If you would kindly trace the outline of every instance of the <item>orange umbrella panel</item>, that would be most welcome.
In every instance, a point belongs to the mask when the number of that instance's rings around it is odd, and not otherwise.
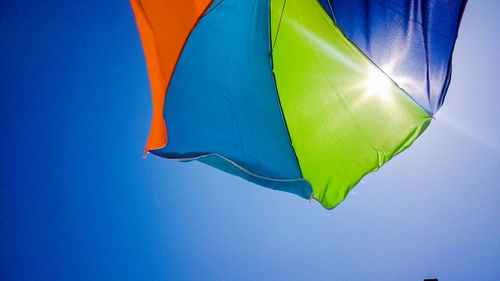
[[[131,2],[136,19],[144,50],[152,92],[153,106],[153,115],[151,128],[148,140],[146,146],[146,151],[162,148],[167,145],[167,130],[163,115],[163,111],[165,96],[166,92],[179,57],[187,39],[201,17],[213,0],[169,0],[165,1],[155,0],[131,0]]]

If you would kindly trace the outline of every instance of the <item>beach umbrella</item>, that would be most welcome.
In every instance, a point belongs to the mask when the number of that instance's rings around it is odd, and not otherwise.
[[[177,161],[197,160],[265,187],[293,193],[307,199],[315,198],[327,209],[334,208],[367,173],[375,171],[394,156],[407,148],[427,128],[434,114],[443,103],[451,77],[451,60],[459,25],[466,1],[418,0],[215,0],[131,0],[144,50],[153,98],[153,119],[145,152]]]

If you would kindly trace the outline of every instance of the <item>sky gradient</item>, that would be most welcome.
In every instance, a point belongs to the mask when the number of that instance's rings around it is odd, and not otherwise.
[[[500,280],[500,96],[497,84],[500,71],[499,3],[495,1],[470,1],[465,11],[454,53],[452,79],[444,105],[426,131],[411,147],[365,178],[338,207],[331,211],[292,194],[266,189],[197,162],[178,163],[152,156],[141,159],[152,116],[150,91],[143,51],[129,1],[0,1],[0,220],[0,280],[419,280],[434,277],[440,280]]]

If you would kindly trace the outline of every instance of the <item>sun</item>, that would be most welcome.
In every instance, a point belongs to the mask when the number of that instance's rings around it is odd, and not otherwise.
[[[362,83],[363,88],[365,88],[365,94],[364,94],[367,98],[372,97],[376,97],[384,101],[390,101],[392,97],[393,83],[382,71],[375,67],[370,67],[366,79]]]

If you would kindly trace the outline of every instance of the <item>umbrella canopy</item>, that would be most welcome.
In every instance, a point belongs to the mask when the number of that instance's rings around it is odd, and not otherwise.
[[[332,208],[340,203],[365,174],[376,170],[395,155],[407,148],[425,129],[444,100],[451,73],[451,57],[461,16],[466,1],[397,1],[237,0],[210,1],[206,0],[173,1],[131,0],[144,47],[153,96],[153,120],[146,151],[159,156],[180,161],[198,160],[266,187],[294,193],[304,198],[316,198],[325,208]]]

